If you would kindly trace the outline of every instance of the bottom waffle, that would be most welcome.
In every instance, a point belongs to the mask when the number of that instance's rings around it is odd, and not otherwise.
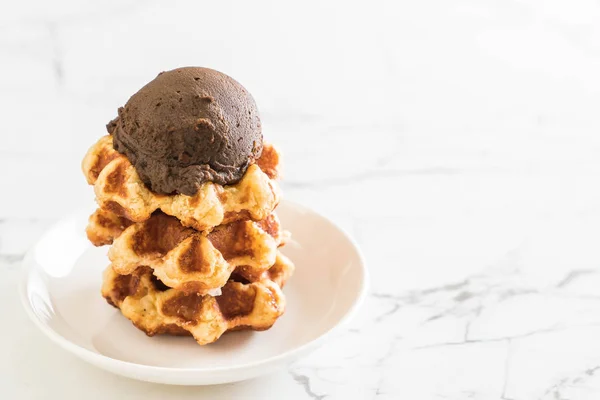
[[[135,326],[150,336],[157,334],[192,335],[200,345],[215,342],[225,331],[246,329],[253,330],[265,330],[270,328],[283,313],[285,308],[285,298],[281,290],[287,280],[293,272],[294,264],[278,251],[275,264],[257,281],[250,283],[241,277],[234,274],[221,290],[219,296],[191,294],[167,287],[154,277],[149,267],[141,266],[130,275],[119,275],[109,266],[104,274],[102,294],[110,304],[120,309],[123,315],[133,322]]]

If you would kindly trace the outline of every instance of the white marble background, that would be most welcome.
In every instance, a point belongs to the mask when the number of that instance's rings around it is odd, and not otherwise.
[[[3,329],[0,334],[0,397],[8,399],[205,398],[376,399],[461,399],[546,400],[599,399],[600,393],[600,126],[600,3],[589,0],[535,0],[312,1],[293,2],[259,1],[28,1],[4,1],[0,5],[0,309]],[[15,296],[21,257],[38,235],[62,214],[93,198],[78,168],[81,157],[127,97],[162,70],[184,65],[206,65],[233,75],[252,92],[261,108],[266,136],[285,150],[287,197],[304,203],[332,217],[354,234],[365,253],[372,275],[372,288],[360,315],[329,344],[279,374],[237,384],[203,388],[178,388],[140,383],[104,373],[71,357],[41,336],[26,318]]]

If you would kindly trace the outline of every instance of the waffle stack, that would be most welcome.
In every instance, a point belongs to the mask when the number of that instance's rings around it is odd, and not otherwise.
[[[289,236],[281,227],[275,211],[280,195],[277,183],[280,155],[272,145],[264,144],[261,156],[249,166],[239,182],[229,185],[221,185],[211,182],[202,183],[195,195],[155,193],[146,186],[128,158],[114,149],[112,135],[106,135],[90,148],[83,161],[83,170],[89,184],[93,185],[99,208],[90,216],[87,232],[88,239],[96,246],[111,245],[108,254],[111,263],[104,273],[102,296],[137,327],[150,336],[157,334],[192,335],[201,346],[213,342],[227,331],[244,329],[261,330],[269,329],[283,313],[286,304],[282,289],[294,269],[294,264],[279,251]]]

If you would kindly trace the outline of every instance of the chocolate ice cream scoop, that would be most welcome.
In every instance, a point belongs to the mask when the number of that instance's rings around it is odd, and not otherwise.
[[[176,193],[194,195],[202,183],[210,181],[223,185],[234,184],[242,178],[247,168],[261,155],[263,143],[258,109],[252,96],[237,82],[227,75],[211,69],[196,67],[185,67],[161,73],[132,96],[125,105],[118,110],[118,117],[107,125],[107,129],[113,136],[114,148],[128,157],[142,180],[152,191],[165,194]]]

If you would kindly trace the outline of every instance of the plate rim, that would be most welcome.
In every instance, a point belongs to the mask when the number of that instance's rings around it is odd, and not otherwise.
[[[27,251],[22,263],[23,270],[18,287],[20,301],[31,321],[50,339],[64,349],[91,363],[99,365],[141,369],[148,372],[176,374],[181,373],[209,373],[232,372],[258,368],[283,362],[289,359],[294,360],[306,352],[321,345],[334,333],[349,322],[355,315],[365,300],[368,290],[370,278],[365,258],[355,239],[344,229],[333,221],[322,214],[308,207],[294,201],[285,199],[280,202],[292,207],[309,211],[330,224],[341,233],[357,253],[362,278],[358,292],[351,306],[336,324],[314,339],[292,349],[261,360],[233,366],[205,367],[171,367],[147,365],[118,359],[88,349],[72,342],[41,321],[32,308],[27,293],[27,283],[31,273],[34,268],[32,260],[34,249],[56,225],[71,218],[75,218],[81,212],[82,207],[61,217],[47,228],[44,232]],[[113,372],[115,369],[106,369]]]

